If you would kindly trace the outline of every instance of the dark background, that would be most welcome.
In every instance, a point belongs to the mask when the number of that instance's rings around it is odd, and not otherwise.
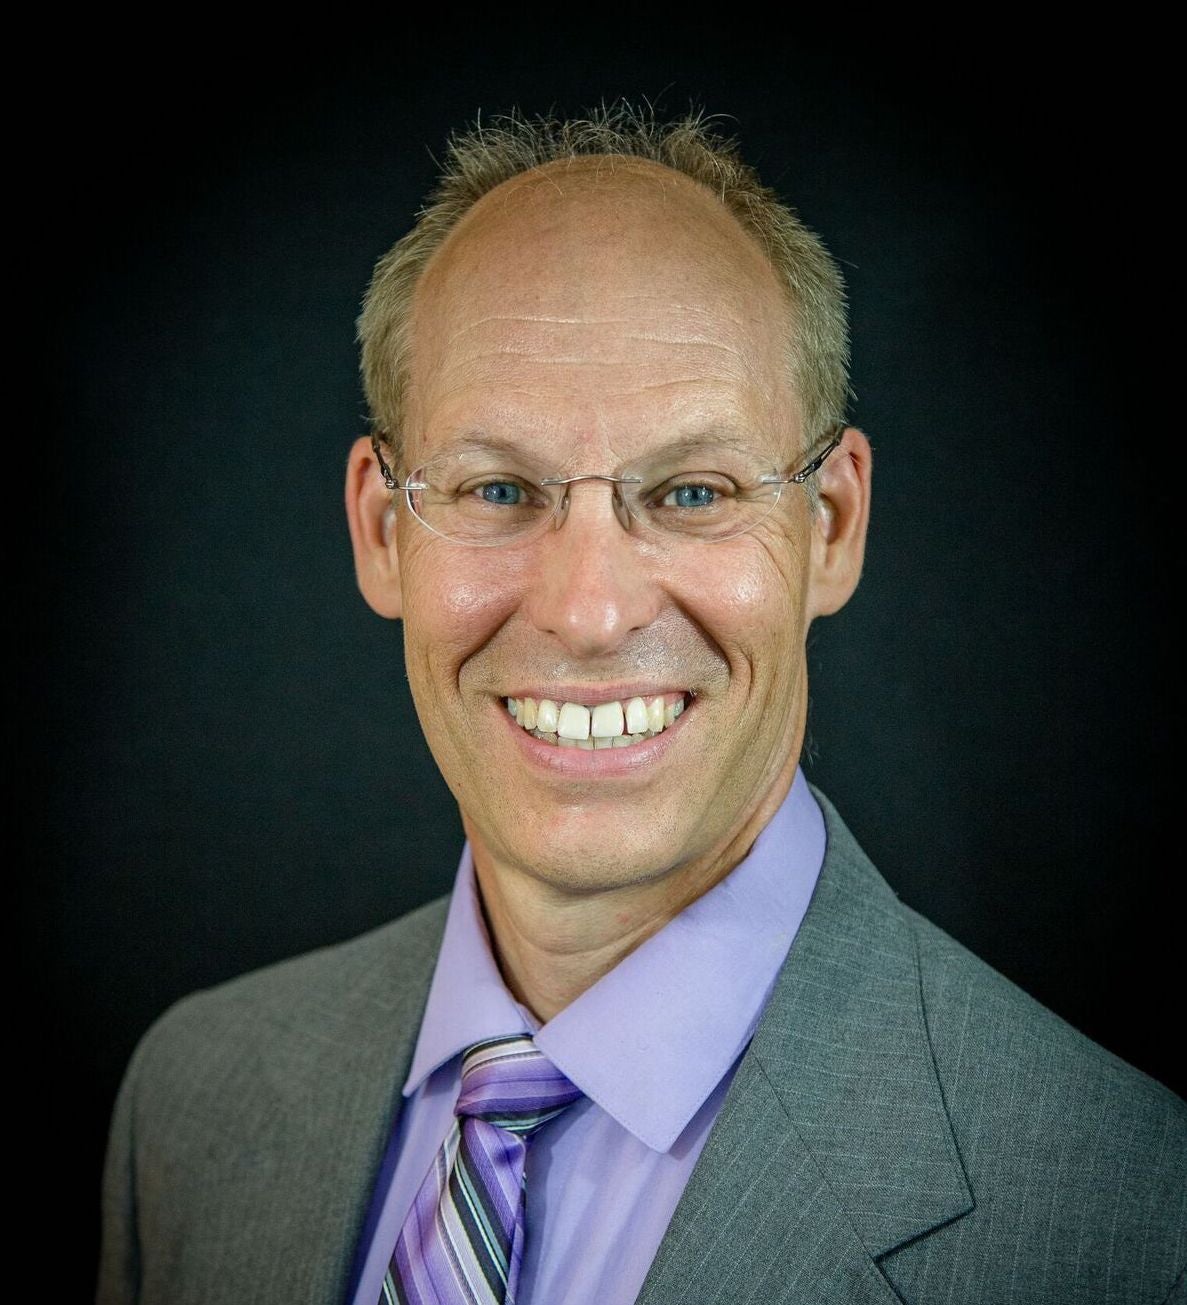
[[[842,261],[852,299],[854,416],[875,444],[875,508],[865,580],[852,604],[812,634],[811,778],[828,793],[899,894],[1088,1034],[1182,1093],[1187,1083],[1166,1024],[1181,1001],[1177,868],[1158,846],[1178,796],[1168,751],[1179,704],[1164,614],[1181,578],[1174,517],[1177,435],[1159,424],[1175,397],[1157,351],[1172,319],[1159,285],[1161,154],[1145,56],[1112,35],[1042,48],[1003,36],[776,41],[691,30],[618,42],[573,32],[474,33],[451,32],[250,42],[190,34],[143,60],[103,33],[56,60],[31,193],[35,284],[33,389],[37,412],[18,480],[32,506],[32,564],[17,573],[14,786],[21,808],[18,954],[34,1091],[28,1133],[70,1156],[66,1182],[41,1141],[28,1205],[73,1220],[72,1244],[91,1254],[104,1130],[118,1078],[137,1037],[166,1005],[190,990],[377,924],[448,888],[461,842],[457,816],[420,736],[403,678],[399,628],[370,615],[355,589],[340,496],[346,449],[364,425],[352,325],[373,262],[410,224],[446,135],[480,110],[571,111],[621,94],[733,116],[722,125]]]

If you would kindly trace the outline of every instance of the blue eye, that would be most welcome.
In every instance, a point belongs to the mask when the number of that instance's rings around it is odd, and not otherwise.
[[[702,484],[687,484],[676,487],[663,498],[663,505],[686,509],[712,506],[717,497],[717,491],[710,486]]]
[[[524,492],[522,486],[506,481],[498,481],[485,484],[480,487],[481,496],[485,502],[501,506],[516,506],[522,502]]]

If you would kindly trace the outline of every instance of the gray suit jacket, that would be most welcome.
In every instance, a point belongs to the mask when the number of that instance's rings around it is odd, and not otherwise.
[[[1176,1096],[1091,1043],[898,901],[824,799],[828,849],[818,889],[638,1299],[646,1305],[723,1302],[877,1303],[1162,1302],[1187,1298],[1187,1106]],[[105,1180],[105,1227],[99,1291],[102,1304],[237,1305],[342,1302],[379,1162],[399,1105],[444,922],[440,900],[361,938],[268,968],[180,1002],[145,1035],[129,1067],[114,1114]]]

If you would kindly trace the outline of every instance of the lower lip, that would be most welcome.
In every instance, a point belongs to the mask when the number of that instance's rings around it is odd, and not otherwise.
[[[565,748],[536,739],[511,717],[505,706],[505,700],[499,700],[499,708],[507,725],[516,735],[518,744],[530,762],[558,776],[593,779],[631,775],[657,762],[664,756],[695,706],[689,704],[673,723],[653,738],[627,747],[597,749]]]

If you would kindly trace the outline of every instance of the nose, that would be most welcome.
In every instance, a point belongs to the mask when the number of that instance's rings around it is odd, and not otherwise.
[[[525,612],[537,629],[555,635],[573,654],[587,657],[615,652],[632,631],[647,628],[657,617],[662,605],[662,591],[658,581],[654,551],[640,537],[637,529],[625,528],[615,507],[612,486],[604,482],[590,481],[568,485],[569,501],[559,514],[560,528],[547,530],[535,543],[536,557],[528,573]]]

